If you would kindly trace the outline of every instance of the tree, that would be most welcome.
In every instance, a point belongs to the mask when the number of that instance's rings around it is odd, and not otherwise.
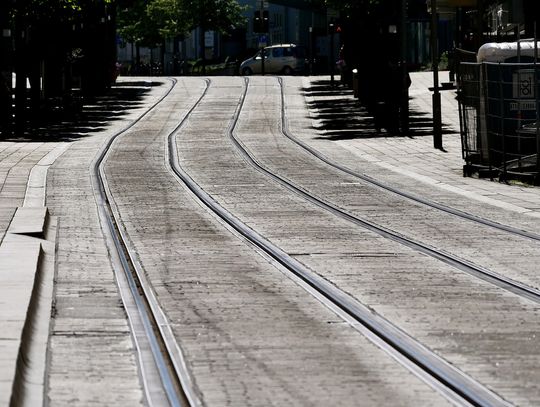
[[[231,32],[246,22],[242,13],[246,8],[239,5],[238,0],[151,0],[147,2],[140,0],[132,0],[130,7],[122,8],[119,12],[119,33],[128,41],[147,46],[155,46],[168,38],[184,37],[196,28],[200,29],[200,43],[202,58],[204,62],[204,32],[211,30],[226,34]]]
[[[65,89],[64,84],[68,82],[66,75],[70,70],[72,57],[76,49],[80,49],[79,55],[86,55],[85,62],[97,69],[86,69],[93,74],[86,76],[96,78],[86,88],[91,89],[99,89],[104,87],[107,76],[106,72],[114,53],[109,45],[101,55],[92,51],[93,47],[101,45],[87,38],[97,33],[107,32],[107,35],[100,35],[109,42],[115,31],[110,29],[113,23],[109,17],[114,17],[114,0],[18,0],[9,2],[8,11],[14,41],[14,69],[17,75],[15,107],[15,132],[21,135],[25,133],[27,92],[26,85],[26,78],[30,78],[31,92],[32,119],[36,118],[41,108],[41,83],[43,83],[44,98],[62,96],[70,91],[70,83]],[[96,30],[95,28],[100,22],[101,26]]]
[[[154,21],[162,35],[169,38],[179,35],[187,34],[197,27],[201,27],[205,30],[210,30],[217,31],[221,33],[229,33],[246,22],[245,18],[242,13],[246,8],[239,5],[238,0],[152,0],[147,7],[147,15]]]
[[[162,37],[157,21],[153,18],[149,18],[149,14],[148,10],[152,3],[148,4],[148,0],[133,0],[129,2],[119,2],[117,21],[117,30],[121,37],[127,41],[143,46],[154,47],[161,43]]]
[[[241,7],[236,0],[184,0],[184,6],[193,12],[193,17],[191,21],[191,29],[198,27],[200,36],[199,39],[199,44],[202,62],[202,73],[205,74],[205,42],[204,33],[211,30],[223,33],[227,33],[231,32],[240,25],[245,24],[246,20],[242,14],[246,7]]]
[[[13,3],[10,11],[11,25],[13,29],[14,41],[14,69],[17,76],[15,95],[15,115],[16,119],[15,132],[20,135],[24,134],[26,119],[26,100],[27,96],[26,81],[27,75],[30,80],[32,92],[31,96],[33,111],[36,115],[40,100],[39,84],[40,74],[40,61],[46,59],[49,50],[47,46],[56,39],[54,35],[57,31],[58,27],[73,17],[73,13],[78,9],[78,4],[73,0],[20,0]],[[63,42],[59,42],[57,48],[63,52]]]
[[[178,36],[182,36],[191,30],[192,22],[191,10],[186,9],[183,1],[179,0],[153,0],[147,7],[146,11],[149,18],[155,25],[160,35],[164,38],[173,38]]]

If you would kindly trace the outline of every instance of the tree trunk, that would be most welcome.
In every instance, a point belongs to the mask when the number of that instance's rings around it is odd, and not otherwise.
[[[14,33],[10,32],[8,37],[0,37],[0,125],[0,130],[4,138],[12,136],[12,119],[13,115],[12,106],[13,102],[12,97],[12,82],[13,60],[13,50],[11,37]],[[8,16],[8,11],[12,5],[4,0],[0,2],[0,28],[12,28]]]

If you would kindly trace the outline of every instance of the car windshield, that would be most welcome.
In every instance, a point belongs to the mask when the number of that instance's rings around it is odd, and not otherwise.
[[[261,59],[261,52],[263,51],[259,50],[254,56],[253,58],[256,59]],[[268,58],[268,51],[266,50],[264,50],[265,58]]]

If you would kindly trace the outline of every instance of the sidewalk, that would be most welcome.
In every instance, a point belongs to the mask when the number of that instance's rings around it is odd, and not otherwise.
[[[411,73],[412,84],[410,90],[411,128],[422,126],[420,134],[413,132],[408,137],[364,136],[360,132],[354,137],[333,138],[337,144],[363,160],[383,170],[380,176],[393,183],[400,183],[399,178],[407,177],[416,182],[418,193],[423,193],[422,185],[432,187],[442,192],[457,194],[482,203],[540,220],[540,188],[517,185],[509,185],[484,179],[463,177],[463,165],[459,127],[459,113],[455,90],[441,90],[441,99],[443,130],[443,151],[434,149],[432,131],[432,93],[427,89],[433,85],[431,72]],[[441,72],[440,82],[448,82],[448,72]],[[396,176],[384,175],[391,171]],[[352,92],[345,97],[353,99]],[[311,82],[321,78],[310,78]],[[343,99],[343,92],[339,98]]]
[[[52,299],[54,271],[54,255],[56,220],[50,217],[45,206],[45,189],[46,171],[59,154],[67,149],[68,144],[59,142],[1,141],[0,146],[0,311],[0,324],[3,328],[0,338],[0,404],[5,405],[25,399],[28,404],[42,405],[47,341],[49,329],[50,307]],[[20,388],[22,377],[30,383],[25,389]],[[30,328],[33,332],[32,339],[22,333]],[[23,359],[27,363],[19,363]]]
[[[459,120],[454,90],[441,91],[444,151],[434,149],[431,126],[431,96],[432,74],[428,72],[411,73],[410,103],[413,131],[409,136],[393,137],[374,134],[370,122],[358,117],[356,130],[335,128],[315,133],[311,125],[320,125],[320,117],[312,121],[306,117],[303,95],[296,87],[289,87],[288,104],[295,96],[302,108],[295,119],[295,131],[328,156],[350,167],[396,187],[403,186],[414,193],[449,204],[483,212],[495,207],[498,211],[496,219],[503,219],[519,214],[523,226],[529,221],[532,229],[540,230],[540,188],[504,184],[483,179],[463,177]],[[11,393],[24,319],[29,308],[30,295],[34,286],[35,258],[39,259],[40,249],[35,241],[31,242],[32,259],[17,252],[17,245],[35,238],[15,230],[7,230],[17,222],[12,222],[19,207],[29,207],[37,209],[21,216],[28,221],[30,213],[44,214],[45,195],[46,175],[49,166],[70,146],[76,151],[68,164],[58,170],[49,187],[54,189],[57,184],[53,180],[66,180],[66,174],[75,173],[87,182],[88,161],[94,156],[96,150],[110,134],[136,117],[137,109],[121,120],[113,121],[109,127],[75,143],[64,141],[36,142],[24,141],[0,141],[0,311],[0,325],[4,327],[0,339],[0,394],[7,398]],[[107,262],[106,251],[100,240],[99,223],[89,216],[88,225],[83,229],[96,234],[91,241],[79,233],[78,240],[66,233],[64,244],[58,246],[81,256],[79,264],[88,263],[85,276],[92,274],[91,266]],[[115,316],[110,324],[118,359],[111,359],[109,365],[111,377],[114,372],[115,363],[126,354],[131,355],[129,335],[116,293],[92,288],[85,292],[103,292],[113,311],[103,307],[104,312]],[[333,93],[307,96],[308,102],[326,98],[330,108],[335,100],[359,111],[358,104],[350,91],[340,90]],[[64,211],[62,221],[76,231],[80,225],[81,201],[77,201],[69,213],[70,219]],[[54,390],[67,400],[73,395],[60,386],[65,372],[59,363]],[[322,78],[288,77],[285,81],[307,89]],[[80,345],[81,332],[59,341],[55,349],[61,350],[68,340],[73,342],[72,349]],[[339,119],[341,105],[328,110],[326,123],[332,126]],[[64,274],[64,280],[81,285],[81,276],[76,269]],[[85,296],[78,311],[85,317],[93,298]],[[85,198],[89,209],[81,212],[93,215],[94,197],[89,193]],[[136,366],[134,361],[128,358],[124,363],[136,379]],[[94,343],[88,340],[85,356],[92,357],[96,352]],[[71,309],[64,316],[66,327],[75,320]],[[122,346],[117,345],[116,326],[120,326],[123,340]],[[73,175],[71,182],[74,191],[83,183]],[[66,194],[59,188],[57,202],[65,203]],[[63,268],[71,269],[68,253],[64,255]],[[109,280],[95,282],[113,286],[112,273],[108,273]],[[67,283],[64,297],[74,297]],[[89,253],[100,258],[92,262],[86,260]],[[47,290],[51,290],[53,272],[48,272],[47,277],[51,282]],[[440,82],[447,82],[447,73],[442,72]],[[78,377],[83,383],[85,372],[81,370]],[[87,337],[95,338],[94,331],[88,330]],[[99,248],[86,248],[89,241]],[[103,347],[103,354],[110,354],[110,348]],[[6,404],[10,401],[0,397],[0,404]],[[72,307],[73,302],[65,302],[64,307]],[[27,229],[28,234],[35,236],[35,231]],[[44,239],[38,239],[43,251]],[[351,109],[347,117],[354,117],[354,113]],[[95,332],[106,332],[99,326]],[[81,168],[74,171],[76,161]],[[458,201],[455,196],[467,198]],[[23,274],[21,264],[27,268]],[[75,201],[80,198],[72,194]]]

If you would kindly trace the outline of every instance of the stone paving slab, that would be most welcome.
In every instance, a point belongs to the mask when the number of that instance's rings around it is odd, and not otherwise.
[[[49,405],[97,405],[136,406],[145,404],[144,393],[139,376],[137,353],[109,257],[109,249],[105,244],[96,206],[96,201],[91,181],[92,162],[111,137],[131,124],[168,90],[170,82],[165,79],[149,78],[119,78],[119,83],[126,92],[126,99],[114,103],[114,112],[106,105],[96,107],[104,114],[112,114],[109,124],[99,131],[87,135],[76,142],[52,164],[48,171],[46,201],[52,215],[59,217],[56,293],[49,348],[48,393]],[[117,108],[124,102],[127,109]]]
[[[30,208],[21,207],[23,208],[18,208],[13,218],[9,227],[9,232],[15,234],[21,234],[42,237],[44,236],[46,223],[49,217],[48,211],[46,207],[34,207]]]
[[[348,150],[361,159],[376,165],[383,169],[412,179],[421,184],[428,184],[440,189],[451,189],[451,192],[476,201],[482,204],[487,204],[535,218],[540,220],[540,188],[506,184],[470,177],[463,177],[462,168],[464,164],[461,155],[461,141],[459,133],[459,113],[455,90],[446,90],[441,92],[441,107],[443,127],[447,134],[443,134],[443,152],[433,148],[433,138],[428,127],[428,134],[421,137],[379,137],[337,141],[336,144]],[[432,72],[427,72],[411,72],[410,105],[411,109],[430,117],[432,113],[431,93],[428,88],[432,86]],[[448,82],[448,72],[441,72],[440,82]],[[309,78],[303,81],[305,87],[310,87]]]
[[[34,185],[34,188],[43,188],[38,197],[44,196],[44,184],[45,180],[43,174],[39,180],[34,176],[35,181],[30,181],[30,173],[38,163],[52,151],[58,147],[59,143],[53,142],[44,143],[40,142],[18,141],[0,141],[0,242],[6,232],[17,207],[23,206],[27,191],[29,185]],[[35,206],[43,206],[45,202],[38,200]]]
[[[514,225],[540,234],[539,210],[540,188],[517,185],[508,185],[483,179],[463,177],[459,125],[455,92],[451,90],[442,92],[443,120],[447,134],[442,135],[445,151],[434,149],[432,132],[429,126],[431,112],[430,73],[411,73],[413,82],[411,89],[411,107],[417,117],[426,118],[422,134],[415,133],[410,137],[389,137],[384,134],[375,135],[373,129],[365,128],[352,134],[338,130],[328,131],[321,127],[323,112],[317,110],[318,102],[325,101],[327,105],[345,106],[353,119],[358,116],[364,121],[366,114],[352,95],[352,91],[340,90],[334,93],[317,91],[326,78],[316,77],[307,78],[293,77],[284,78],[289,125],[293,134],[331,159],[352,170],[372,177],[391,186],[445,205],[505,224],[511,219]],[[310,113],[306,115],[306,103]],[[320,130],[312,132],[313,127]]]
[[[61,155],[70,147],[71,143],[66,143],[62,142],[57,145],[38,162],[31,170],[29,177],[25,194],[24,207],[40,207],[45,205],[45,192],[47,172],[49,168],[60,155]]]
[[[12,389],[19,389],[13,393],[19,398],[23,391],[19,386],[29,360],[33,361],[38,374],[32,376],[32,383],[38,386],[38,392],[33,394],[43,394],[43,388],[39,389],[39,382],[43,387],[45,351],[48,334],[48,320],[52,298],[48,295],[48,301],[42,302],[42,312],[46,318],[40,318],[47,323],[39,336],[36,324],[40,323],[34,319],[40,307],[40,300],[43,284],[48,285],[52,291],[53,268],[49,268],[48,279],[44,279],[45,254],[42,246],[45,240],[29,236],[24,234],[27,229],[32,236],[39,229],[38,235],[44,238],[44,230],[36,226],[35,222],[27,220],[37,220],[38,224],[42,223],[47,208],[40,209],[39,214],[32,214],[26,219],[28,212],[23,208],[19,208],[7,233],[0,245],[0,320],[2,327],[0,335],[0,380],[9,391],[0,393],[0,404],[7,405],[12,399]],[[34,338],[41,344],[37,359],[35,351],[30,354]],[[46,246],[49,253],[49,265],[54,257],[54,239],[51,246]],[[30,328],[34,334],[32,339],[25,334]],[[31,391],[26,396],[32,398]]]
[[[54,273],[54,243],[50,246],[44,238],[46,221],[48,217],[47,209],[43,206],[43,202],[34,209],[23,208],[27,187],[31,181],[30,172],[39,161],[49,154],[56,146],[55,142],[48,143],[21,141],[0,141],[0,325],[2,326],[0,346],[0,405],[9,405],[15,378],[15,372],[23,338],[23,329],[28,320],[30,302],[37,303],[45,298],[45,315],[37,316],[40,320],[34,327],[34,332],[41,331],[37,344],[25,342],[25,360],[35,366],[38,377],[26,377],[32,382],[30,386],[38,390],[26,392],[25,396],[27,401],[41,403],[45,354],[52,290],[52,280]],[[44,176],[42,179],[34,181],[35,186],[44,187]],[[40,321],[44,321],[47,325],[42,327]],[[42,239],[27,236],[33,235]],[[39,279],[38,286],[35,279]]]
[[[436,353],[512,402],[530,404],[540,400],[540,394],[534,383],[540,375],[536,366],[540,358],[534,338],[540,310],[538,306],[452,268],[441,262],[413,251],[332,215],[292,194],[249,166],[233,147],[226,134],[220,133],[214,128],[215,123],[204,121],[204,114],[195,114],[178,137],[178,153],[181,164],[213,198],[252,228],[311,269],[388,319]],[[276,79],[256,77],[250,80],[250,87],[235,131],[241,143],[257,153],[257,158],[273,169],[287,166],[287,172],[280,168],[279,175],[295,177],[323,165],[315,159],[305,157],[285,142],[279,128],[280,97]],[[325,193],[345,178],[326,168],[326,178],[314,170],[309,182],[322,186],[329,185]],[[379,204],[372,198],[363,209],[376,213]],[[397,203],[393,208],[387,208],[387,213],[397,217],[403,213]],[[338,154],[344,152],[327,140],[321,140]],[[308,123],[304,131],[314,139],[317,135]],[[416,227],[415,219],[404,217],[411,229]],[[356,198],[359,205],[367,201],[359,192]],[[431,227],[439,228],[435,221]]]
[[[307,293],[268,260],[217,220],[173,178],[165,165],[165,150],[167,131],[173,128],[184,111],[190,106],[185,104],[197,88],[202,93],[202,80],[198,78],[183,78],[178,87],[190,90],[172,94],[167,104],[156,111],[152,121],[141,123],[116,142],[107,161],[106,172],[115,203],[147,276],[151,280],[158,299],[166,312],[204,404],[209,406],[328,405],[354,406],[359,405],[445,405],[444,400],[385,354]],[[179,131],[180,154],[194,164],[216,170],[222,159],[214,160],[198,143],[228,159],[231,145],[223,146],[222,141],[242,91],[242,78],[213,78],[209,91],[184,128]],[[249,177],[232,179],[225,174],[208,179],[209,184],[224,183],[231,193],[246,188],[256,189]],[[229,165],[237,165],[233,158]]]
[[[98,232],[92,213],[84,213],[84,206],[77,206],[81,199],[90,200],[90,193],[84,183],[87,169],[80,166],[110,132],[109,128],[90,143],[82,144],[70,158],[57,163],[55,177],[49,182],[57,189],[48,198],[55,206],[55,213],[69,216],[62,232],[63,241],[70,241],[63,252],[60,297],[61,317],[56,320],[52,382],[54,386],[52,404],[72,403],[102,403],[106,401],[127,405],[140,403],[140,392],[136,391],[114,396],[110,393],[112,388],[127,389],[127,382],[133,383],[134,367],[133,354],[123,315],[119,309],[117,294],[109,288],[114,285],[109,270],[102,267],[107,261],[106,253],[96,248],[100,244]],[[532,226],[537,225],[540,214],[540,189],[514,185],[510,186],[479,179],[462,177],[461,149],[458,131],[457,104],[452,91],[443,91],[442,96],[443,121],[454,133],[442,136],[445,152],[432,149],[432,140],[429,136],[410,139],[386,137],[360,140],[341,140],[333,144],[340,146],[339,156],[352,158],[368,164],[380,175],[399,184],[404,177],[417,183],[410,187],[422,192],[426,185],[436,191],[451,192],[478,203],[479,207],[491,206],[513,214],[530,217]],[[2,142],[0,144],[0,241],[4,240],[8,228],[18,206],[43,206],[45,174],[65,148],[55,143]],[[431,109],[430,73],[412,73],[411,105],[423,112],[429,113]],[[7,305],[3,303],[0,307],[0,323],[7,337],[20,322],[7,320],[12,316]],[[114,378],[110,371],[114,365],[121,366],[131,379],[124,381]],[[4,363],[10,348],[15,343],[8,340],[0,343],[0,363]],[[0,394],[7,394],[11,387],[9,383],[0,379]],[[66,189],[71,195],[71,205],[60,202]],[[107,370],[106,383],[96,375],[104,366]],[[75,360],[73,349],[80,347],[85,350]],[[111,355],[110,363],[103,364],[102,358]],[[35,183],[28,177],[35,171]],[[107,341],[117,342],[115,346],[106,345]],[[79,393],[75,390],[80,387],[87,389]],[[6,373],[0,367],[0,378]],[[90,317],[85,320],[81,317],[86,313]],[[307,78],[304,86],[310,86]]]

